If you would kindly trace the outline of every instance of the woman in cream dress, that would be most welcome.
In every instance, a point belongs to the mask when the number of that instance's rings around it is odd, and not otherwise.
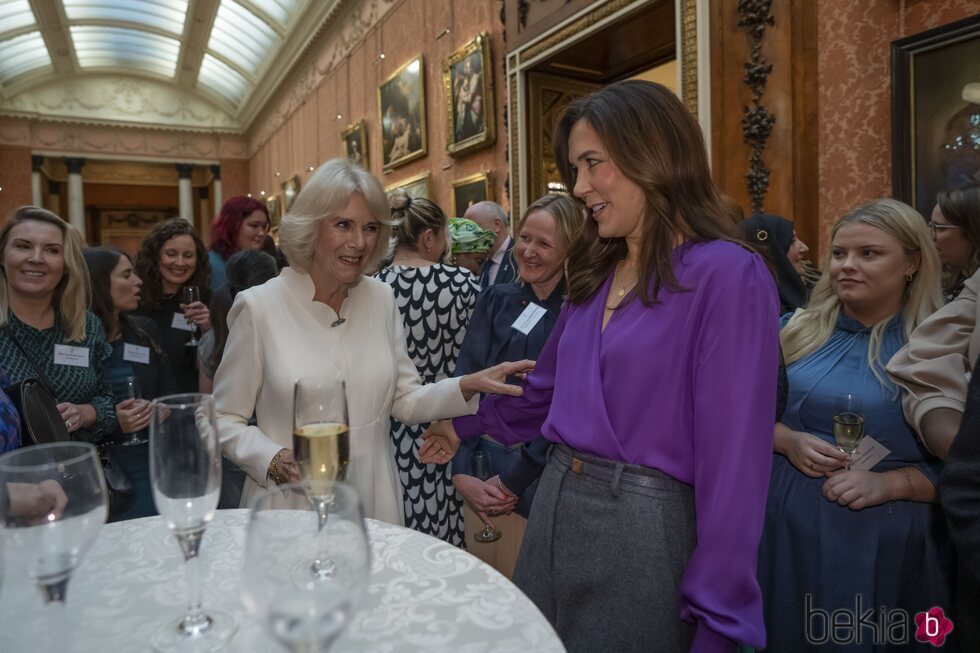
[[[382,186],[373,176],[345,159],[334,159],[321,166],[302,190],[280,228],[281,245],[291,265],[275,279],[239,294],[228,317],[230,332],[215,380],[214,391],[224,454],[247,473],[241,505],[266,487],[298,477],[291,448],[292,434],[293,387],[296,379],[312,376],[341,377],[346,383],[350,429],[350,460],[347,477],[360,496],[367,516],[398,524],[403,523],[402,495],[389,436],[389,416],[409,425],[476,412],[480,392],[520,394],[519,387],[503,383],[507,375],[527,369],[527,362],[502,365],[471,375],[423,385],[406,350],[402,323],[389,285],[361,274],[374,267],[385,253],[390,235],[390,211]],[[453,455],[447,442],[440,462],[445,465]],[[256,426],[247,425],[254,412]]]

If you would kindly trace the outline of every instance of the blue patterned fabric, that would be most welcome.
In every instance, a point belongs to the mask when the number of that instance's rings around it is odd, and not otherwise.
[[[0,454],[20,447],[22,443],[21,439],[19,414],[10,398],[2,389],[10,385],[10,380],[4,372],[0,371]]]

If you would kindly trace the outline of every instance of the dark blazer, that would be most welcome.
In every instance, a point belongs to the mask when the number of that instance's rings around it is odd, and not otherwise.
[[[517,272],[513,257],[513,250],[516,242],[513,237],[509,237],[509,241],[502,260],[497,274],[492,285],[498,285],[514,283],[517,279]],[[481,271],[480,282],[481,288],[485,289],[490,286],[489,281],[489,274],[492,262],[489,258],[485,262]]]
[[[182,311],[179,307],[181,300],[179,294],[165,299],[158,308],[151,310],[143,306],[128,315],[138,315],[148,318],[156,325],[157,331],[153,337],[167,355],[172,370],[175,383],[174,392],[189,393],[197,392],[199,382],[197,360],[197,347],[185,345],[191,338],[191,332],[172,328],[174,314]],[[200,287],[202,302],[210,307],[210,288]],[[198,329],[198,338],[202,335]]]
[[[495,284],[479,295],[462,344],[455,374],[459,376],[477,371],[502,362],[536,358],[544,346],[557,320],[564,300],[565,286],[563,281],[545,301],[538,300],[530,289],[518,283]],[[540,475],[546,462],[551,442],[540,437],[521,448],[520,452],[477,438],[464,441],[453,460],[453,474],[472,475],[472,455],[477,450],[486,450],[490,455],[494,473],[498,473],[504,485],[522,497],[515,511],[527,517],[534,491],[532,485]],[[526,336],[512,327],[513,323],[532,301],[548,310]]]
[[[942,506],[946,514],[950,536],[956,547],[958,555],[956,615],[954,636],[959,651],[980,651],[980,623],[976,623],[975,615],[980,614],[980,374],[977,360],[969,386],[961,426],[948,455],[940,478],[939,489]]]
[[[122,342],[149,347],[150,351],[149,364],[131,363],[135,373],[139,380],[141,396],[145,399],[152,399],[177,392],[172,365],[160,345],[162,338],[155,322],[149,318],[140,316],[128,315],[129,320],[139,328],[146,335],[141,335],[138,331],[128,324],[124,324],[122,331]],[[149,342],[146,337],[153,341]]]

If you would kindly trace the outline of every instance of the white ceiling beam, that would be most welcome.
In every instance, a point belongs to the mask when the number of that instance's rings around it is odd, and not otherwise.
[[[196,84],[199,70],[204,56],[220,0],[189,0],[182,41],[183,43],[177,65],[177,84],[187,88],[194,88]]]
[[[68,29],[68,23],[62,2],[50,2],[43,0],[29,0],[30,4],[38,23],[43,38],[46,44],[56,73],[63,74],[75,72],[79,69]]]
[[[279,24],[278,21],[248,0],[234,0],[259,18],[278,34],[279,38],[284,38],[287,31],[286,27]],[[324,0],[318,0],[322,2]]]

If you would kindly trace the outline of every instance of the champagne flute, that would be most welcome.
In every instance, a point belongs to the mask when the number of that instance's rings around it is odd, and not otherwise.
[[[79,442],[59,442],[26,447],[9,452],[0,457],[0,493],[7,498],[0,502],[0,521],[4,526],[8,559],[12,569],[25,569],[40,589],[50,616],[50,651],[66,651],[69,643],[65,605],[67,585],[73,572],[96,539],[108,515],[107,494],[99,456],[93,444]]]
[[[851,394],[845,394],[836,398],[835,403],[834,432],[836,442],[839,449],[844,453],[848,454],[848,461],[845,466],[845,470],[851,470],[851,458],[858,448],[865,433],[863,402],[859,396]]]
[[[192,303],[200,301],[200,292],[198,286],[184,286],[182,289],[182,296],[183,304],[188,305]],[[197,338],[197,327],[195,323],[191,332],[191,338],[185,344],[185,346],[192,347],[198,346],[199,342]]]
[[[333,495],[333,486],[336,480],[345,480],[350,454],[348,415],[345,387],[343,380],[323,377],[311,377],[298,380],[294,386],[294,410],[293,447],[299,478],[306,482],[307,495],[320,515],[318,527],[322,532],[327,520]],[[323,549],[309,566],[315,576],[325,578],[333,573],[334,564]]]
[[[210,395],[193,393],[167,396],[155,399],[151,405],[150,440],[150,472],[155,504],[159,513],[176,536],[184,557],[189,596],[187,615],[181,618],[168,620],[157,629],[153,638],[153,645],[157,651],[176,651],[189,647],[196,651],[214,651],[223,647],[236,630],[238,624],[230,614],[215,610],[203,611],[198,554],[205,531],[216,511],[221,485],[221,455],[213,399]]]
[[[482,451],[477,451],[473,453],[472,466],[475,477],[485,482],[493,476],[490,456],[488,452]],[[497,541],[502,537],[502,533],[494,528],[489,524],[485,522],[483,530],[475,534],[474,539],[480,543],[491,543]]]
[[[349,623],[359,600],[365,590],[370,573],[370,552],[359,500],[353,487],[339,481],[332,483],[328,522],[322,525],[320,508],[312,502],[291,503],[292,497],[319,493],[321,488],[305,482],[279,485],[253,499],[247,528],[243,563],[244,601],[249,612],[261,620],[267,632],[289,650],[296,652],[325,651]],[[329,548],[334,566],[334,572],[323,579],[309,573],[309,559],[319,554],[325,544]],[[302,566],[308,573],[298,578],[294,571]]]
[[[115,400],[119,402],[129,399],[141,399],[141,394],[138,377],[134,376],[126,376],[123,381],[119,383],[115,389]],[[140,445],[148,443],[148,439],[140,436],[139,432],[130,433],[130,438],[123,442],[122,445],[127,446],[131,446]]]

